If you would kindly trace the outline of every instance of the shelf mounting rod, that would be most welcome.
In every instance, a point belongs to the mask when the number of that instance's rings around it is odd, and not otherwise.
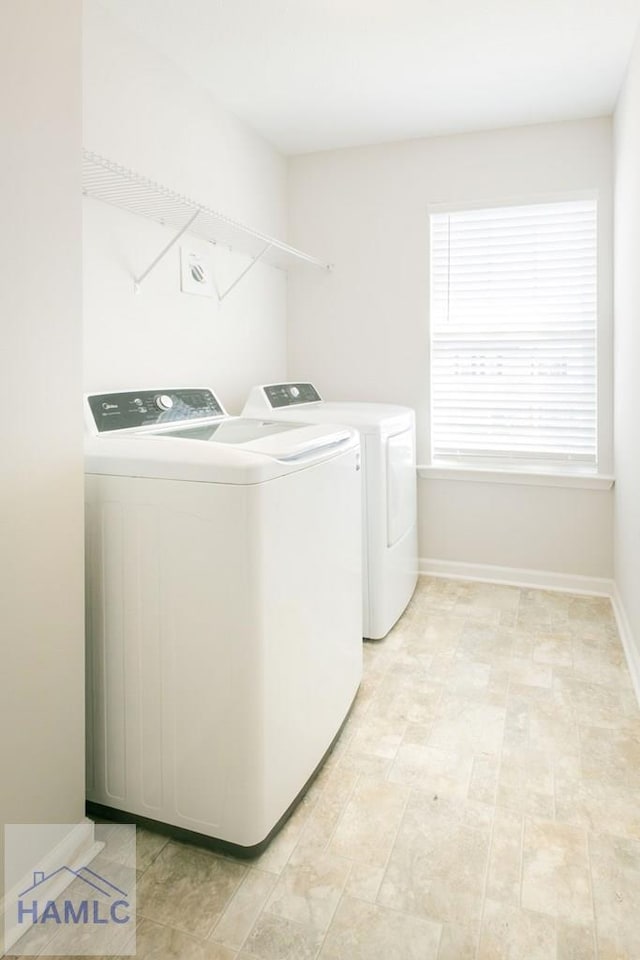
[[[198,208],[179,231],[161,251],[144,272],[134,279],[134,285],[136,292],[139,290],[140,285],[175,244],[194,222],[202,210]]]
[[[225,298],[246,275],[273,246],[273,242],[268,242],[264,247],[250,262],[241,272],[222,294],[218,290],[215,284],[219,302],[222,302]]]

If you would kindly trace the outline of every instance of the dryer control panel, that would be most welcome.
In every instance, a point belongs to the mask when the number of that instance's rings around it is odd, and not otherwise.
[[[87,400],[96,429],[100,433],[118,430],[137,429],[226,416],[223,408],[211,390],[207,389],[170,389],[163,390],[149,390],[90,395]]]
[[[288,406],[313,402],[319,402],[321,398],[315,387],[310,383],[284,383],[280,384],[267,385],[263,388],[269,403],[273,409]]]

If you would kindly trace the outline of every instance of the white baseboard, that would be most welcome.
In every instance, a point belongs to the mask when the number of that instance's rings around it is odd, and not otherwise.
[[[570,575],[546,571],[507,567],[484,564],[442,560],[431,558],[421,558],[419,562],[419,573],[427,575],[452,579],[474,580],[519,587],[543,589],[588,595],[612,597],[614,588],[613,579],[575,575]]]
[[[41,858],[34,868],[48,876],[63,863],[75,869],[88,865],[100,851],[104,847],[104,843],[96,843],[94,835],[94,823],[87,818],[73,826],[60,842]],[[15,905],[22,891],[31,885],[33,877],[32,870],[6,893],[0,904],[0,912],[4,925],[7,921],[7,911]],[[4,949],[7,953],[18,940],[29,930],[30,924],[26,923],[20,926],[10,925],[4,928]],[[51,899],[56,899],[73,880],[73,875],[65,871],[52,881],[47,891]]]
[[[632,630],[616,583],[612,595],[612,604],[622,645],[624,650],[629,670],[638,702],[640,706],[640,650],[635,642]]]

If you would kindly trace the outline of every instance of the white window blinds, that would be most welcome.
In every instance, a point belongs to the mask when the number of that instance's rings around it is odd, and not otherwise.
[[[595,200],[502,207],[431,215],[431,436],[433,461],[498,464],[596,464],[597,209]]]

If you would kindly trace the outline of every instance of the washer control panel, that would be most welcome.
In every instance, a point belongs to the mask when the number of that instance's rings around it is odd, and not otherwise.
[[[125,392],[91,395],[87,399],[95,425],[99,433],[128,429],[157,426],[172,423],[224,416],[226,412],[210,389],[169,389],[164,390]]]
[[[320,401],[321,397],[312,383],[285,383],[281,384],[268,385],[264,387],[265,394],[272,408],[278,408],[300,404]]]

